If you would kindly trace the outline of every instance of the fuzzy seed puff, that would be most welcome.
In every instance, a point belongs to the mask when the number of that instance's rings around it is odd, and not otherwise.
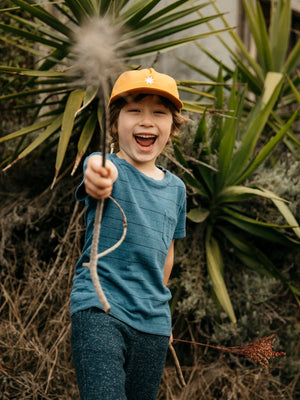
[[[74,33],[74,44],[72,48],[72,53],[74,62],[73,69],[75,75],[81,86],[95,86],[101,88],[105,87],[108,79],[114,79],[115,75],[119,73],[122,68],[122,58],[121,54],[122,50],[120,45],[121,41],[121,31],[117,24],[108,17],[93,17],[84,22]]]

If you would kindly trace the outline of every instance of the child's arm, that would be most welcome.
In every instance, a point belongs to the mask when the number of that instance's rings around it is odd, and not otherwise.
[[[167,254],[164,267],[164,275],[163,284],[166,286],[168,282],[173,266],[174,260],[174,240],[173,240]]]
[[[104,199],[111,195],[113,187],[113,184],[116,180],[118,176],[118,171],[115,165],[111,161],[107,160],[105,169],[102,165],[102,157],[99,155],[93,155],[88,159],[87,166],[85,173],[84,183],[85,187],[86,193],[96,199]]]
[[[164,278],[163,282],[166,287],[167,284],[173,267],[174,259],[174,240],[173,240],[167,254],[164,267]],[[170,345],[173,341],[173,333],[171,332],[169,343]]]

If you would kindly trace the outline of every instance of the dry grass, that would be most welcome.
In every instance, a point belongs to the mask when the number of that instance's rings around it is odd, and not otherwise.
[[[83,212],[74,201],[75,181],[66,179],[63,184],[59,184],[51,191],[47,189],[41,194],[31,194],[28,189],[24,192],[19,186],[14,190],[2,190],[1,197],[0,222],[1,235],[0,264],[1,291],[0,296],[0,397],[4,400],[26,399],[35,400],[79,400],[76,378],[72,363],[70,339],[69,295],[71,290],[74,267],[80,253],[83,234]],[[181,365],[187,386],[181,389],[171,354],[164,372],[158,400],[207,400],[214,399],[225,400],[296,399],[296,385],[299,380],[299,374],[291,378],[287,386],[281,382],[279,373],[274,376],[251,364],[249,368],[241,365],[237,356],[216,353],[208,359],[203,352],[196,352],[189,357],[183,356],[183,350],[175,346],[179,360],[190,360],[189,366]],[[25,186],[34,189],[27,181]],[[5,179],[1,184],[7,189]],[[36,181],[37,187],[41,183]]]
[[[205,363],[203,359],[199,359],[197,363],[190,367],[182,367],[183,374],[187,383],[186,387],[182,388],[174,367],[170,366],[165,368],[158,400],[205,400],[209,399],[226,400],[290,400],[295,399],[294,394],[295,386],[300,375],[296,376],[289,386],[285,387],[279,380],[269,375],[267,376],[261,368],[249,369],[238,367],[231,368],[229,363],[224,357],[220,357],[217,361],[209,364]]]
[[[71,214],[73,191],[65,192],[60,188],[51,192],[47,190],[32,201],[23,199],[23,201],[10,199],[1,210],[2,249],[1,260],[1,300],[0,311],[1,315],[0,336],[1,357],[0,362],[0,390],[2,399],[79,399],[76,383],[76,379],[71,360],[70,336],[69,297],[74,266],[80,251],[80,239],[82,228],[82,212],[78,212],[78,203]],[[60,226],[55,227],[54,216],[60,219],[64,210],[68,211]]]

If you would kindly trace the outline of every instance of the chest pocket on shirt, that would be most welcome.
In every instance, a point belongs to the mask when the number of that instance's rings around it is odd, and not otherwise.
[[[163,229],[163,235],[162,233],[164,243],[167,248],[171,245],[171,241],[173,240],[174,233],[176,225],[176,220],[172,217],[169,215],[167,211],[166,210],[164,214]]]

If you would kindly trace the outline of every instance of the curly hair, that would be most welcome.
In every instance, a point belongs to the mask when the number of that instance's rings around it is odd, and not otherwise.
[[[119,143],[117,127],[117,123],[119,115],[121,110],[128,102],[128,97],[124,97],[118,99],[110,105],[109,112],[109,123],[111,138],[111,144],[115,152],[119,152]],[[163,105],[167,107],[171,111],[173,119],[173,123],[171,128],[171,132],[168,144],[170,143],[172,137],[177,135],[181,127],[187,120],[176,108],[172,102],[163,96],[159,96],[160,99]],[[149,96],[149,94],[139,94],[134,97],[130,97],[130,99],[137,102],[142,100],[145,96]]]

